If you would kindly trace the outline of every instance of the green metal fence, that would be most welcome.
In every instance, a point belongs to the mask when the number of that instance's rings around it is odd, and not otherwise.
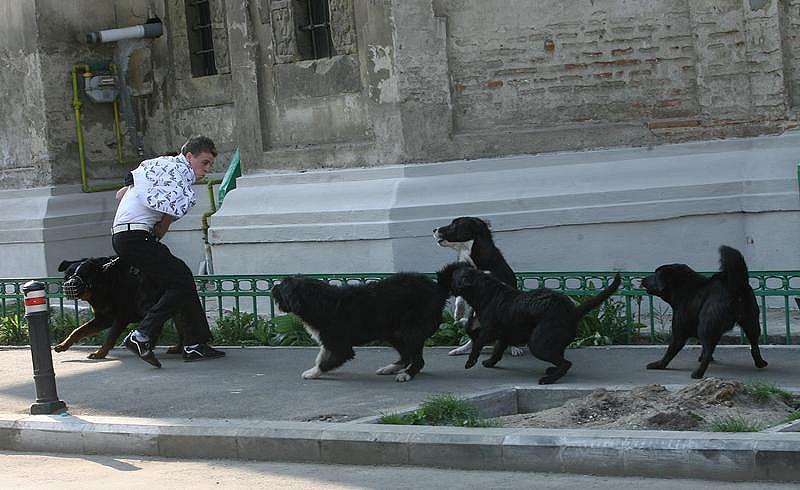
[[[750,271],[750,282],[760,303],[762,343],[800,343],[800,338],[793,334],[793,327],[800,323],[800,271]],[[279,313],[271,297],[271,289],[286,275],[205,275],[195,277],[199,293],[210,318],[220,319],[228,312],[235,310],[271,317]],[[671,318],[669,307],[659,299],[649,296],[640,286],[641,281],[650,272],[621,272],[623,285],[611,299],[620,305],[620,320],[626,327],[626,342],[659,343],[668,335]],[[581,296],[593,295],[610,282],[616,272],[522,272],[517,274],[519,286],[523,289],[546,287],[560,291],[579,300]],[[45,278],[40,280],[45,283],[53,314],[64,316],[70,314],[76,318],[82,310],[84,316],[88,314],[88,304],[81,301],[64,299],[61,289],[62,278]],[[0,316],[24,315],[21,287],[29,279],[0,279]],[[335,285],[363,283],[383,279],[391,274],[385,273],[358,273],[354,274],[308,274]],[[739,342],[744,342],[743,334],[738,333]]]

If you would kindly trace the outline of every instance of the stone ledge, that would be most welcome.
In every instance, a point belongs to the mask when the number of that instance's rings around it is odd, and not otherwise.
[[[292,461],[370,465],[407,465],[453,468],[559,472],[619,476],[662,476],[667,470],[670,477],[734,481],[745,480],[800,481],[800,433],[756,433],[738,434],[689,432],[473,428],[332,424],[313,422],[291,422],[179,419],[150,420],[112,417],[28,416],[0,415],[0,450],[153,456],[179,458],[217,458],[274,461]]]

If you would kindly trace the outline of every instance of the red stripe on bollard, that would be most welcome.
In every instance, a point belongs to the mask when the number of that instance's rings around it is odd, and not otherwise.
[[[28,306],[39,305],[44,304],[48,301],[46,297],[31,297],[29,298],[25,298],[25,305]]]

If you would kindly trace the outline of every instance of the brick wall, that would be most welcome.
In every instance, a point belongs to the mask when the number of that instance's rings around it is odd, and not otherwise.
[[[572,125],[586,123],[639,122],[660,137],[671,139],[706,137],[765,132],[773,122],[786,119],[789,99],[786,88],[794,86],[784,73],[794,75],[798,65],[798,39],[796,26],[800,18],[800,0],[713,0],[705,1],[665,0],[649,2],[609,0],[552,0],[533,2],[518,0],[499,2],[441,0],[438,4],[439,13],[448,19],[448,50],[452,81],[455,132],[488,131]]]

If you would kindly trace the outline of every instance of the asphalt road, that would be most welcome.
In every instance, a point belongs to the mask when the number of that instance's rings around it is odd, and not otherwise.
[[[797,488],[796,484],[785,484],[762,482],[723,482],[698,480],[595,476],[497,471],[471,471],[408,467],[387,467],[233,461],[225,460],[204,461],[170,460],[155,458],[117,457],[84,455],[16,454],[0,451],[0,488],[40,490],[46,488],[93,490],[106,490],[110,488],[141,489],[165,488],[184,489],[229,488],[323,489],[547,489],[620,490],[624,489],[673,490],[721,489],[744,490],[772,490]]]

